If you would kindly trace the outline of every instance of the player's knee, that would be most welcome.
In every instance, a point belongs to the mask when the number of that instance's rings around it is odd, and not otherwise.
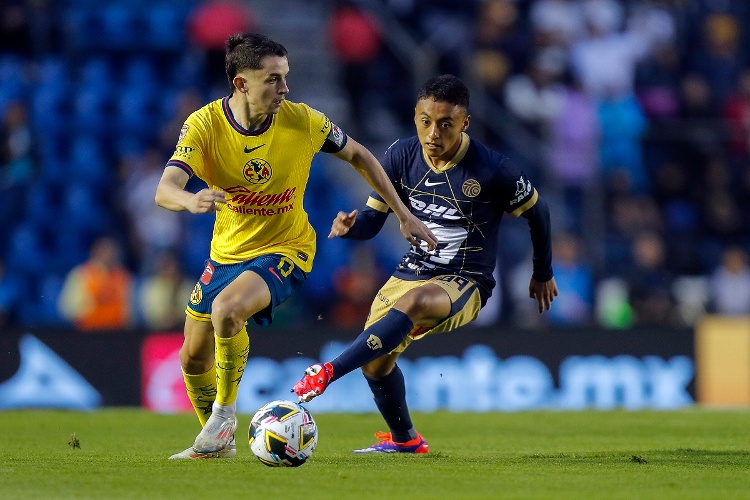
[[[210,369],[214,362],[212,355],[208,353],[189,349],[187,346],[183,345],[179,353],[180,362],[183,371],[186,373],[195,375],[205,373]]]
[[[242,317],[237,308],[231,301],[222,301],[216,300],[212,305],[212,313],[211,318],[215,331],[220,337],[225,332],[231,335],[237,333],[243,326],[247,318]]]
[[[431,308],[434,301],[429,293],[417,288],[409,292],[400,298],[396,303],[394,307],[407,315],[415,323],[431,315]]]

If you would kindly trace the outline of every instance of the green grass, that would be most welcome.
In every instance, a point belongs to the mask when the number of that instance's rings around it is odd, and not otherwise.
[[[318,448],[310,462],[299,468],[268,468],[257,461],[243,443],[250,416],[242,415],[236,460],[170,461],[166,457],[189,446],[198,428],[194,415],[159,415],[135,409],[112,409],[90,413],[55,411],[0,411],[1,440],[0,498],[240,498],[363,499],[420,498],[438,499],[489,498],[620,498],[625,499],[750,498],[750,411],[714,411],[695,409],[676,412],[552,412],[465,414],[439,413],[414,415],[414,420],[430,444],[431,454],[424,456],[357,456],[349,450],[373,443],[372,432],[383,428],[379,415],[315,415],[320,434]],[[81,442],[78,450],[67,445],[73,432]]]

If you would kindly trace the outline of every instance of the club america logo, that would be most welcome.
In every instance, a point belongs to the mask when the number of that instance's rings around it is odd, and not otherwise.
[[[202,300],[202,288],[200,283],[196,283],[196,284],[191,294],[190,299],[191,304],[196,305],[198,305]]]
[[[259,185],[267,183],[272,176],[272,169],[270,164],[266,161],[260,158],[255,158],[246,163],[243,170],[243,174],[245,178],[250,184]]]

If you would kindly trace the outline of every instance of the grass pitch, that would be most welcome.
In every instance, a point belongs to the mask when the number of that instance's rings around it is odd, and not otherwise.
[[[255,459],[245,444],[249,415],[240,416],[237,458],[231,460],[171,461],[166,457],[189,446],[198,430],[197,419],[192,414],[160,415],[137,409],[111,409],[89,413],[58,411],[1,411],[0,498],[186,498],[212,498],[395,499],[532,498],[713,499],[750,498],[750,410],[717,411],[697,409],[672,412],[555,412],[456,414],[452,413],[416,414],[413,419],[430,445],[430,455],[353,455],[350,450],[374,443],[373,431],[384,428],[379,415],[315,415],[320,435],[316,454],[301,468],[268,468]],[[71,446],[73,433],[81,447]]]

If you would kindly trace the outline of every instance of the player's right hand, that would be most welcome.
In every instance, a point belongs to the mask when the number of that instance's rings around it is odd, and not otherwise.
[[[328,236],[329,239],[346,234],[354,224],[358,211],[356,209],[349,213],[341,211],[339,212],[333,221],[331,230]]]
[[[203,213],[214,213],[222,208],[220,204],[226,204],[226,192],[206,188],[199,191],[193,195],[187,208],[192,213],[198,214]]]

